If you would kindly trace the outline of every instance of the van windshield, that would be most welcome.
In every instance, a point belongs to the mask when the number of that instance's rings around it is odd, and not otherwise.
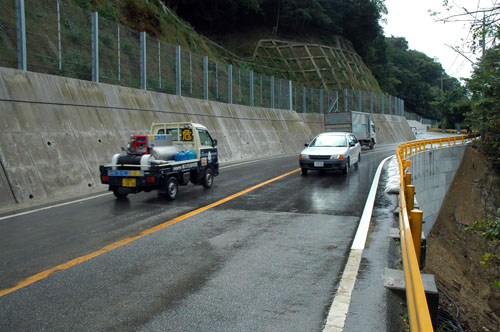
[[[329,135],[320,135],[313,139],[309,146],[312,147],[347,147],[347,142],[345,136]]]

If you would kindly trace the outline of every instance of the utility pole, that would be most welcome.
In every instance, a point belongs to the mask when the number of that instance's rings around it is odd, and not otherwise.
[[[443,73],[441,73],[440,81],[441,93],[441,126],[442,132],[445,132],[446,130],[444,123],[443,105],[444,99],[443,81]]]
[[[483,14],[482,34],[482,38],[480,42],[482,47],[482,52],[481,61],[483,74],[484,76],[485,70],[485,54],[486,48],[485,43],[486,45],[485,36],[486,32],[485,25],[485,14]],[[485,138],[485,134],[487,130],[486,125],[486,112],[485,110],[481,110],[480,125],[480,132],[483,139]],[[484,84],[482,89],[481,96],[481,100],[485,99],[484,98],[485,92]]]

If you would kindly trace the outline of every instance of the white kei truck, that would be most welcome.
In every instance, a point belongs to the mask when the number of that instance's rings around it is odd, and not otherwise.
[[[153,123],[149,135],[132,135],[126,149],[122,148],[122,153],[113,155],[111,163],[100,166],[100,172],[101,182],[107,185],[117,198],[122,199],[129,194],[157,190],[169,200],[175,199],[180,185],[184,186],[191,182],[196,185],[202,185],[207,189],[212,187],[214,177],[219,175],[219,167],[217,145],[217,140],[212,138],[207,128],[200,124],[189,122],[179,122],[177,123]]]

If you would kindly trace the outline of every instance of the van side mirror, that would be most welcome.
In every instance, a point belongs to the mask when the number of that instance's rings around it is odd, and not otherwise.
[[[213,140],[212,146],[215,147],[216,147],[218,143],[217,140],[218,139],[213,139]]]
[[[305,143],[304,146],[307,147],[309,146],[309,143]]]

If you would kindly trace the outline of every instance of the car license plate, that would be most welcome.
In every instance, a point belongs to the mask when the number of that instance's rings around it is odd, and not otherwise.
[[[136,179],[134,178],[123,178],[122,181],[122,186],[125,187],[136,187]]]
[[[321,162],[318,161],[314,162],[314,167],[324,167],[324,162]]]

